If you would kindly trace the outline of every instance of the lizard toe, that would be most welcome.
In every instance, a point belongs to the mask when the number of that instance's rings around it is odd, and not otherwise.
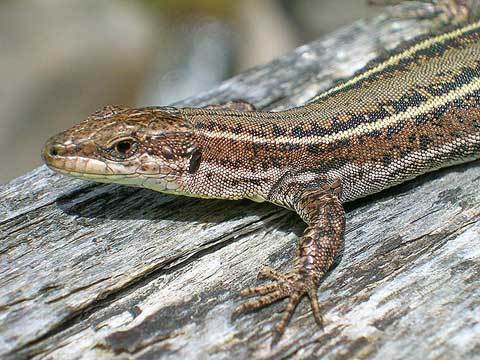
[[[308,296],[310,300],[313,316],[318,325],[322,327],[322,319],[317,294],[317,286],[311,278],[296,271],[284,274],[267,267],[260,271],[261,276],[273,278],[274,282],[269,284],[245,289],[240,292],[241,297],[251,296],[252,295],[256,297],[243,303],[236,308],[232,314],[232,318],[236,318],[239,314],[248,311],[256,310],[288,297],[288,301],[283,311],[280,319],[274,328],[274,332],[272,340],[272,345],[277,343],[285,331],[286,327],[292,316],[299,302],[304,296]]]

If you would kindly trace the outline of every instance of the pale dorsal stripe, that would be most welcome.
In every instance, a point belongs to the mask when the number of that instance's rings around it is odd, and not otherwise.
[[[418,51],[425,49],[437,43],[440,43],[460,36],[470,31],[480,27],[480,21],[438,36],[427,39],[411,47],[400,53],[388,58],[387,60],[368,70],[324,92],[317,95],[313,98],[309,100],[309,103],[317,101],[329,95],[334,92],[355,84],[373,74],[380,72],[389,66],[398,64],[403,59],[410,57]]]
[[[464,97],[470,93],[480,90],[480,78],[475,78],[470,82],[441,96],[432,98],[417,107],[410,107],[404,111],[377,121],[373,123],[364,123],[352,128],[329,135],[323,136],[308,136],[304,137],[284,136],[280,136],[275,139],[275,144],[296,144],[300,145],[317,144],[329,144],[341,140],[347,139],[351,137],[369,133],[395,124],[399,122],[412,120],[417,116],[428,113],[437,108]],[[199,131],[204,135],[211,138],[224,138],[239,141],[244,141],[256,143],[268,143],[273,141],[265,137],[257,136],[246,137],[245,134],[237,135],[229,132],[213,131],[203,129]]]

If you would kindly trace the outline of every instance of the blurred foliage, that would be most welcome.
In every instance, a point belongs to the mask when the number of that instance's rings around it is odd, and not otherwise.
[[[235,1],[217,0],[142,0],[148,5],[164,13],[168,13],[177,16],[196,14],[219,17],[229,17],[235,12]]]

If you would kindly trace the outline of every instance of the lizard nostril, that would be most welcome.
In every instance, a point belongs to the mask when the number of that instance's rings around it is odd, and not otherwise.
[[[52,157],[54,157],[61,156],[64,152],[64,146],[59,144],[52,144],[48,146],[47,151],[48,155]]]

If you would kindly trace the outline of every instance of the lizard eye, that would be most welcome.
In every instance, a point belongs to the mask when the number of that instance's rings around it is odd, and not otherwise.
[[[135,152],[136,145],[133,139],[122,139],[114,144],[113,147],[116,153],[122,157],[127,157],[133,155]]]
[[[122,154],[126,154],[131,148],[131,142],[127,140],[122,140],[116,144],[116,151]]]

